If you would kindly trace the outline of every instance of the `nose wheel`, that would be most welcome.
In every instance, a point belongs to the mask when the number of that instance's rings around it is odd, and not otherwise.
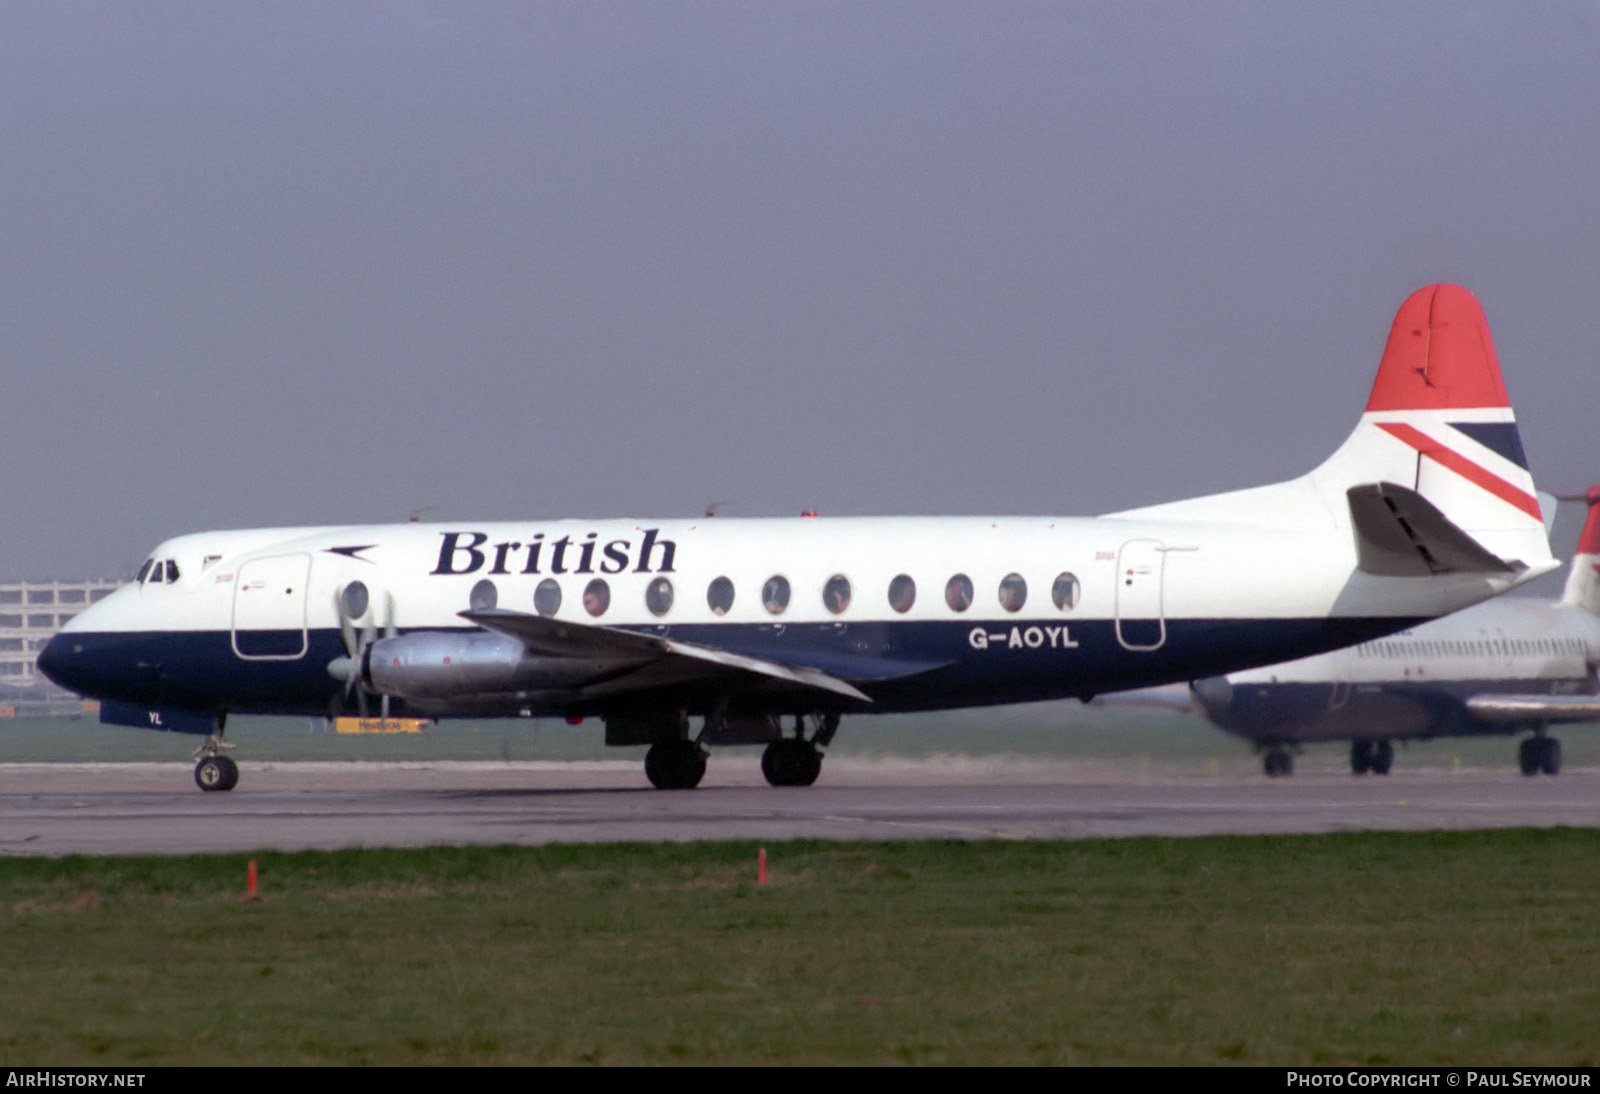
[[[219,713],[214,718],[213,731],[194,754],[197,761],[194,773],[195,783],[204,792],[231,791],[238,783],[239,771],[235,762],[223,754],[223,749],[234,747],[222,739],[225,731],[226,713]]]
[[[211,792],[232,790],[237,783],[239,775],[237,764],[228,757],[221,755],[205,756],[196,764],[194,776],[197,785],[203,791]]]

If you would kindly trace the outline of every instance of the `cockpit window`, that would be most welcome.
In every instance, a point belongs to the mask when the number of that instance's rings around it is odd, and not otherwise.
[[[141,568],[135,580],[146,584],[177,583],[179,572],[176,562],[172,560],[152,560],[147,561]]]
[[[146,578],[154,564],[154,559],[147,559],[140,568],[134,582],[142,584]]]

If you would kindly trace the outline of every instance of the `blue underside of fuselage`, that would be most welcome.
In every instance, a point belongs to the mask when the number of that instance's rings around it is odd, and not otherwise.
[[[1158,624],[1123,625],[1122,638],[1111,620],[1041,621],[985,620],[848,624],[705,624],[640,630],[790,665],[811,668],[857,683],[874,701],[863,705],[830,694],[772,690],[770,683],[752,675],[749,698],[780,713],[822,708],[887,713],[1057,699],[1194,679],[1359,643],[1421,622],[1412,618],[1316,619],[1278,620],[1168,620],[1163,638]],[[308,631],[303,655],[288,661],[240,658],[231,632],[62,633],[40,657],[40,668],[59,685],[92,698],[163,709],[264,714],[324,715],[344,701],[344,685],[328,674],[327,665],[347,653],[337,629]],[[739,689],[725,678],[688,688],[696,714]],[[530,707],[533,714],[570,714],[586,705],[547,696]],[[529,702],[507,695],[503,714],[530,708]],[[1159,641],[1156,649],[1128,649],[1122,642]],[[300,632],[285,632],[289,650],[300,648]],[[885,680],[885,664],[903,676]],[[984,649],[974,645],[977,632],[984,634]],[[603,712],[599,703],[584,712]]]

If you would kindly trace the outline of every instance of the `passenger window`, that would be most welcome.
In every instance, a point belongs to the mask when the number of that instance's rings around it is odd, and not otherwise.
[[[674,596],[674,591],[670,580],[665,577],[657,577],[647,587],[645,595],[646,604],[649,611],[657,617],[664,616],[671,608]]]
[[[844,575],[836,575],[828,580],[823,591],[823,601],[825,606],[830,613],[839,614],[846,610],[851,600],[851,586],[849,581]]]
[[[999,601],[1002,608],[1008,612],[1018,612],[1026,603],[1027,591],[1026,581],[1018,573],[1011,573],[1001,580],[999,588]]]
[[[1080,586],[1077,578],[1071,572],[1062,572],[1055,580],[1052,587],[1052,599],[1057,608],[1062,611],[1070,611],[1076,606],[1080,593]]]
[[[948,607],[952,610],[958,612],[965,612],[973,603],[974,591],[973,585],[969,577],[964,574],[956,574],[948,580],[945,590],[945,599]]]
[[[369,604],[369,594],[366,586],[360,580],[349,583],[340,594],[340,603],[343,613],[347,619],[358,619],[365,615]]]
[[[710,608],[715,615],[720,616],[727,614],[734,602],[735,591],[732,581],[724,576],[719,576],[710,583],[707,593],[707,601]]]
[[[583,594],[583,605],[588,614],[597,617],[603,614],[609,607],[610,594],[608,584],[602,579],[597,578],[588,583]]]
[[[562,602],[562,594],[560,586],[554,579],[546,579],[541,581],[534,591],[534,606],[537,613],[545,617],[553,616],[558,612]]]
[[[496,585],[489,579],[482,579],[473,586],[469,595],[469,608],[477,611],[494,609],[497,605],[498,598]]]
[[[785,577],[775,575],[767,580],[762,591],[762,601],[765,608],[770,614],[777,615],[785,611],[790,599],[790,586]]]
[[[896,613],[904,613],[912,607],[915,601],[916,592],[915,581],[908,575],[902,574],[895,577],[890,583],[888,593],[888,600],[891,607]]]

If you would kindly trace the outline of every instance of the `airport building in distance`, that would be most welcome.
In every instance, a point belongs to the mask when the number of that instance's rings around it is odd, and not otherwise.
[[[80,713],[84,706],[77,696],[52,684],[35,667],[38,654],[63,624],[90,604],[99,601],[126,582],[117,580],[0,582],[0,714],[27,715]]]

